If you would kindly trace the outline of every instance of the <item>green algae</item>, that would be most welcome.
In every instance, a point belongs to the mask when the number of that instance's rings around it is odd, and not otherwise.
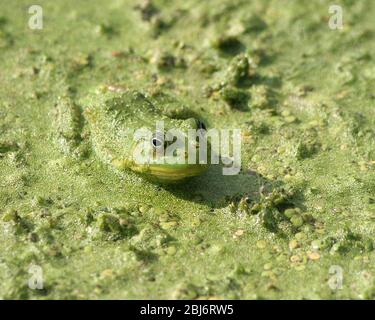
[[[373,17],[375,8],[371,1],[337,1],[344,9],[344,30],[332,30],[327,26],[329,2],[228,1],[218,0],[214,7],[209,1],[131,1],[113,0],[104,5],[97,0],[88,4],[75,1],[39,1],[45,13],[44,30],[30,30],[28,26],[27,1],[1,3],[0,32],[0,237],[0,297],[8,299],[52,298],[91,299],[114,298],[223,298],[246,299],[276,298],[337,299],[374,299],[374,229],[375,157],[374,68],[371,56],[374,49]],[[238,176],[222,176],[219,169],[213,168],[204,175],[177,187],[162,188],[131,173],[119,174],[99,161],[88,145],[89,137],[77,112],[81,102],[92,89],[102,86],[114,90],[125,87],[150,93],[162,105],[166,104],[163,94],[174,95],[215,128],[241,128],[243,133],[242,170]],[[43,268],[44,290],[32,290],[27,287],[30,263]],[[331,266],[340,266],[344,278],[341,289],[330,286]],[[178,115],[187,111],[182,107]]]

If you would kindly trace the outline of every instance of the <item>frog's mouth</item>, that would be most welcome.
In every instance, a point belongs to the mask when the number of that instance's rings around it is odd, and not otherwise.
[[[161,164],[151,163],[145,164],[137,164],[133,162],[119,159],[112,160],[112,165],[113,165],[120,170],[125,170],[129,169],[135,172],[139,173],[143,175],[150,180],[157,182],[164,183],[177,183],[185,180],[186,179],[200,175],[209,169],[209,164],[167,164],[169,163]]]
[[[208,168],[208,164],[154,164],[148,166],[148,170],[144,173],[150,176],[150,178],[156,180],[160,182],[170,183],[179,182],[191,177],[197,176],[205,172]]]
[[[174,183],[182,181],[188,178],[200,175],[206,171],[207,171],[209,165],[207,163],[205,164],[194,163],[192,164],[188,163],[188,159],[186,155],[183,163],[172,163],[168,161],[168,157],[163,156],[157,160],[149,163],[141,164],[133,164],[131,169],[144,175],[151,180],[166,183]]]
[[[208,170],[209,164],[207,163],[198,163],[198,157],[197,162],[193,163],[188,163],[188,156],[186,152],[182,163],[170,163],[168,156],[163,155],[156,160],[148,163],[143,164],[139,164],[133,163],[132,170],[140,173],[144,175],[151,180],[163,183],[177,183],[189,178],[201,175],[203,173]],[[199,150],[197,146],[197,155],[199,154]]]

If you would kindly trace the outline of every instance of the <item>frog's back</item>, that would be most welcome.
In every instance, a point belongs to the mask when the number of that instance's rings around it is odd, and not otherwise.
[[[101,94],[94,94],[87,97],[84,102],[85,113],[86,117],[90,124],[96,123],[98,119],[105,122],[115,120],[124,124],[136,122],[139,124],[143,123],[151,118],[157,117],[160,112],[143,94],[137,91],[128,91],[120,93],[108,92]],[[92,117],[92,115],[95,115],[99,118]]]
[[[130,154],[135,130],[145,126],[151,126],[160,116],[160,112],[155,105],[150,102],[143,94],[137,91],[125,91],[127,92],[117,93],[109,92],[96,95],[90,95],[84,102],[84,115],[89,125],[93,146],[97,155],[103,160],[107,162],[112,162],[117,159],[130,160]]]

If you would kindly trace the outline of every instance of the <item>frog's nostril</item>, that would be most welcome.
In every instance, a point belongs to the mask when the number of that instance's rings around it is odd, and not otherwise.
[[[197,120],[197,125],[198,129],[201,129],[206,130],[206,126],[205,126],[204,122],[200,121],[202,120]]]

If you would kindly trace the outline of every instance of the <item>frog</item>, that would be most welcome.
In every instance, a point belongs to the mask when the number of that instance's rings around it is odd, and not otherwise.
[[[163,93],[151,95],[140,90],[130,89],[121,89],[112,86],[104,90],[95,90],[76,102],[70,96],[60,96],[55,106],[54,115],[57,140],[61,151],[67,155],[72,155],[78,158],[83,158],[87,152],[87,145],[89,145],[96,158],[118,172],[130,171],[152,182],[163,185],[181,183],[206,172],[210,166],[209,162],[211,149],[210,144],[205,137],[207,128],[204,120],[191,109],[182,104],[177,97]],[[165,151],[175,140],[167,141],[168,130],[177,130],[183,133],[184,137],[188,137],[188,132],[192,129],[199,133],[195,139],[186,139],[188,144],[181,146],[177,145],[174,155],[182,155],[182,162],[173,162]],[[193,163],[188,161],[188,152],[189,148],[195,149],[198,158],[200,144],[204,139],[208,150],[207,161],[198,160]],[[140,146],[146,146],[153,156],[141,163],[136,156]],[[137,136],[139,132],[151,132],[151,135]],[[162,122],[164,126],[161,130],[157,128],[156,124]],[[159,151],[163,147],[164,152]]]

